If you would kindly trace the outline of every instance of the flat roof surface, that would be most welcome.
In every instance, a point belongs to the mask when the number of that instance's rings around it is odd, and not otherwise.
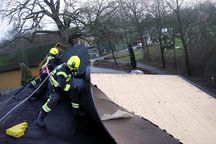
[[[142,143],[149,144],[177,144],[180,142],[179,141],[159,128],[158,127],[147,120],[138,116],[132,114],[131,113],[129,117],[123,117],[120,113],[119,118],[118,118],[106,120],[103,120],[104,116],[107,115],[112,115],[118,111],[120,111],[128,113],[125,109],[119,106],[113,102],[99,89],[93,86],[92,87],[92,94],[94,95],[95,105],[100,117],[101,118],[104,125],[108,131],[116,141],[119,144],[144,144]]]
[[[96,85],[114,102],[120,106],[121,106],[130,112],[132,112],[145,118],[157,125],[162,129],[164,129],[170,134],[182,142],[186,144],[208,144],[216,142],[216,102],[215,98],[204,92],[190,83],[186,81],[178,76],[172,75],[140,75],[118,74],[91,74],[91,82]]]

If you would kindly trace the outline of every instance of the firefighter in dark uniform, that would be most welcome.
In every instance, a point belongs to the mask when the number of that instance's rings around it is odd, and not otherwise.
[[[37,85],[41,83],[41,82],[45,80],[45,79],[52,70],[61,63],[60,58],[58,58],[59,52],[59,50],[58,49],[54,47],[55,48],[51,48],[44,61],[43,63],[42,61],[42,65],[40,71],[40,79],[35,80],[31,81],[31,83],[29,87],[32,88],[33,88]]]
[[[79,109],[80,105],[79,104],[79,97],[78,95],[79,91],[79,87],[71,85],[73,78],[78,78],[80,79],[85,77],[85,72],[78,74],[77,71],[80,65],[80,58],[77,56],[72,56],[67,62],[60,65],[55,68],[51,74],[49,80],[48,88],[49,88],[50,97],[47,101],[42,107],[42,108],[39,113],[37,120],[37,125],[40,127],[44,127],[47,125],[44,123],[44,119],[47,114],[55,108],[59,100],[61,95],[71,95],[72,93],[76,93],[76,95],[73,95],[71,101],[72,107],[75,112],[80,110]]]

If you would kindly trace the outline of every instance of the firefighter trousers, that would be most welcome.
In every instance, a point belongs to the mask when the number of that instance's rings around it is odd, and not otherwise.
[[[68,92],[64,92],[58,88],[55,88],[49,81],[48,83],[49,95],[49,99],[47,101],[42,107],[45,112],[49,112],[53,110],[56,106],[61,97],[62,96],[66,96],[70,98],[71,100],[71,104],[73,109],[79,109],[80,107],[80,96],[83,89],[82,87],[82,83],[81,80],[77,79],[74,79],[71,85],[71,90]]]

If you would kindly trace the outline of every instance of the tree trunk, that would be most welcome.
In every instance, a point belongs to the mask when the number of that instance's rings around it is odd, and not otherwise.
[[[173,47],[174,61],[174,66],[176,71],[178,71],[177,62],[176,52],[175,45],[175,36],[173,36]]]
[[[181,38],[183,45],[185,53],[185,57],[186,69],[188,75],[192,75],[191,72],[190,63],[189,62],[188,49],[188,45],[187,45],[183,36],[181,36]]]
[[[181,39],[185,53],[185,59],[186,67],[186,71],[188,75],[191,75],[191,70],[189,61],[188,50],[188,46],[186,42],[185,35],[184,30],[183,32],[182,20],[180,15],[180,11],[179,4],[178,6],[177,4],[177,9],[176,14],[178,21],[179,26],[178,26],[180,34]],[[177,3],[178,4],[178,0]]]
[[[102,50],[99,48],[99,43],[97,42],[95,46],[95,47],[98,51],[99,56],[102,56],[103,54]]]
[[[157,8],[156,21],[157,27],[158,37],[160,45],[161,57],[162,68],[166,68],[166,65],[164,53],[164,49],[162,41],[162,27],[163,29],[162,22],[162,17],[161,8],[160,10],[161,5],[160,0],[157,0],[156,2]]]
[[[113,59],[116,65],[118,65],[115,55],[114,51],[115,47],[114,49],[115,45],[110,42],[110,47]]]
[[[148,61],[151,62],[150,54],[149,53],[149,49],[148,44],[146,39],[145,41],[145,46],[146,48]]]
[[[133,69],[136,69],[137,65],[136,59],[135,56],[134,51],[132,47],[132,44],[128,44],[128,50],[130,55],[130,59],[131,65]]]
[[[185,54],[185,59],[186,67],[186,71],[188,75],[192,75],[191,72],[190,64],[189,61],[188,50],[188,46],[186,42],[184,33],[182,28],[182,24],[179,16],[178,20],[179,18],[179,27],[181,39],[183,46]]]
[[[162,68],[166,68],[166,66],[164,54],[164,50],[162,41],[161,34],[159,34],[159,40],[160,46],[161,56]]]
[[[145,43],[142,35],[140,35],[141,45],[142,43],[143,55],[143,60],[144,62],[146,57],[145,48]]]

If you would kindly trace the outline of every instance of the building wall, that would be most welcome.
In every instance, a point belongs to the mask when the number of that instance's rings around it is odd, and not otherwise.
[[[1,72],[0,75],[0,90],[5,90],[17,88],[20,86],[21,86],[21,71],[19,70],[12,70],[14,71]],[[31,70],[33,74],[33,75],[37,75],[38,71],[38,67],[32,67]]]

